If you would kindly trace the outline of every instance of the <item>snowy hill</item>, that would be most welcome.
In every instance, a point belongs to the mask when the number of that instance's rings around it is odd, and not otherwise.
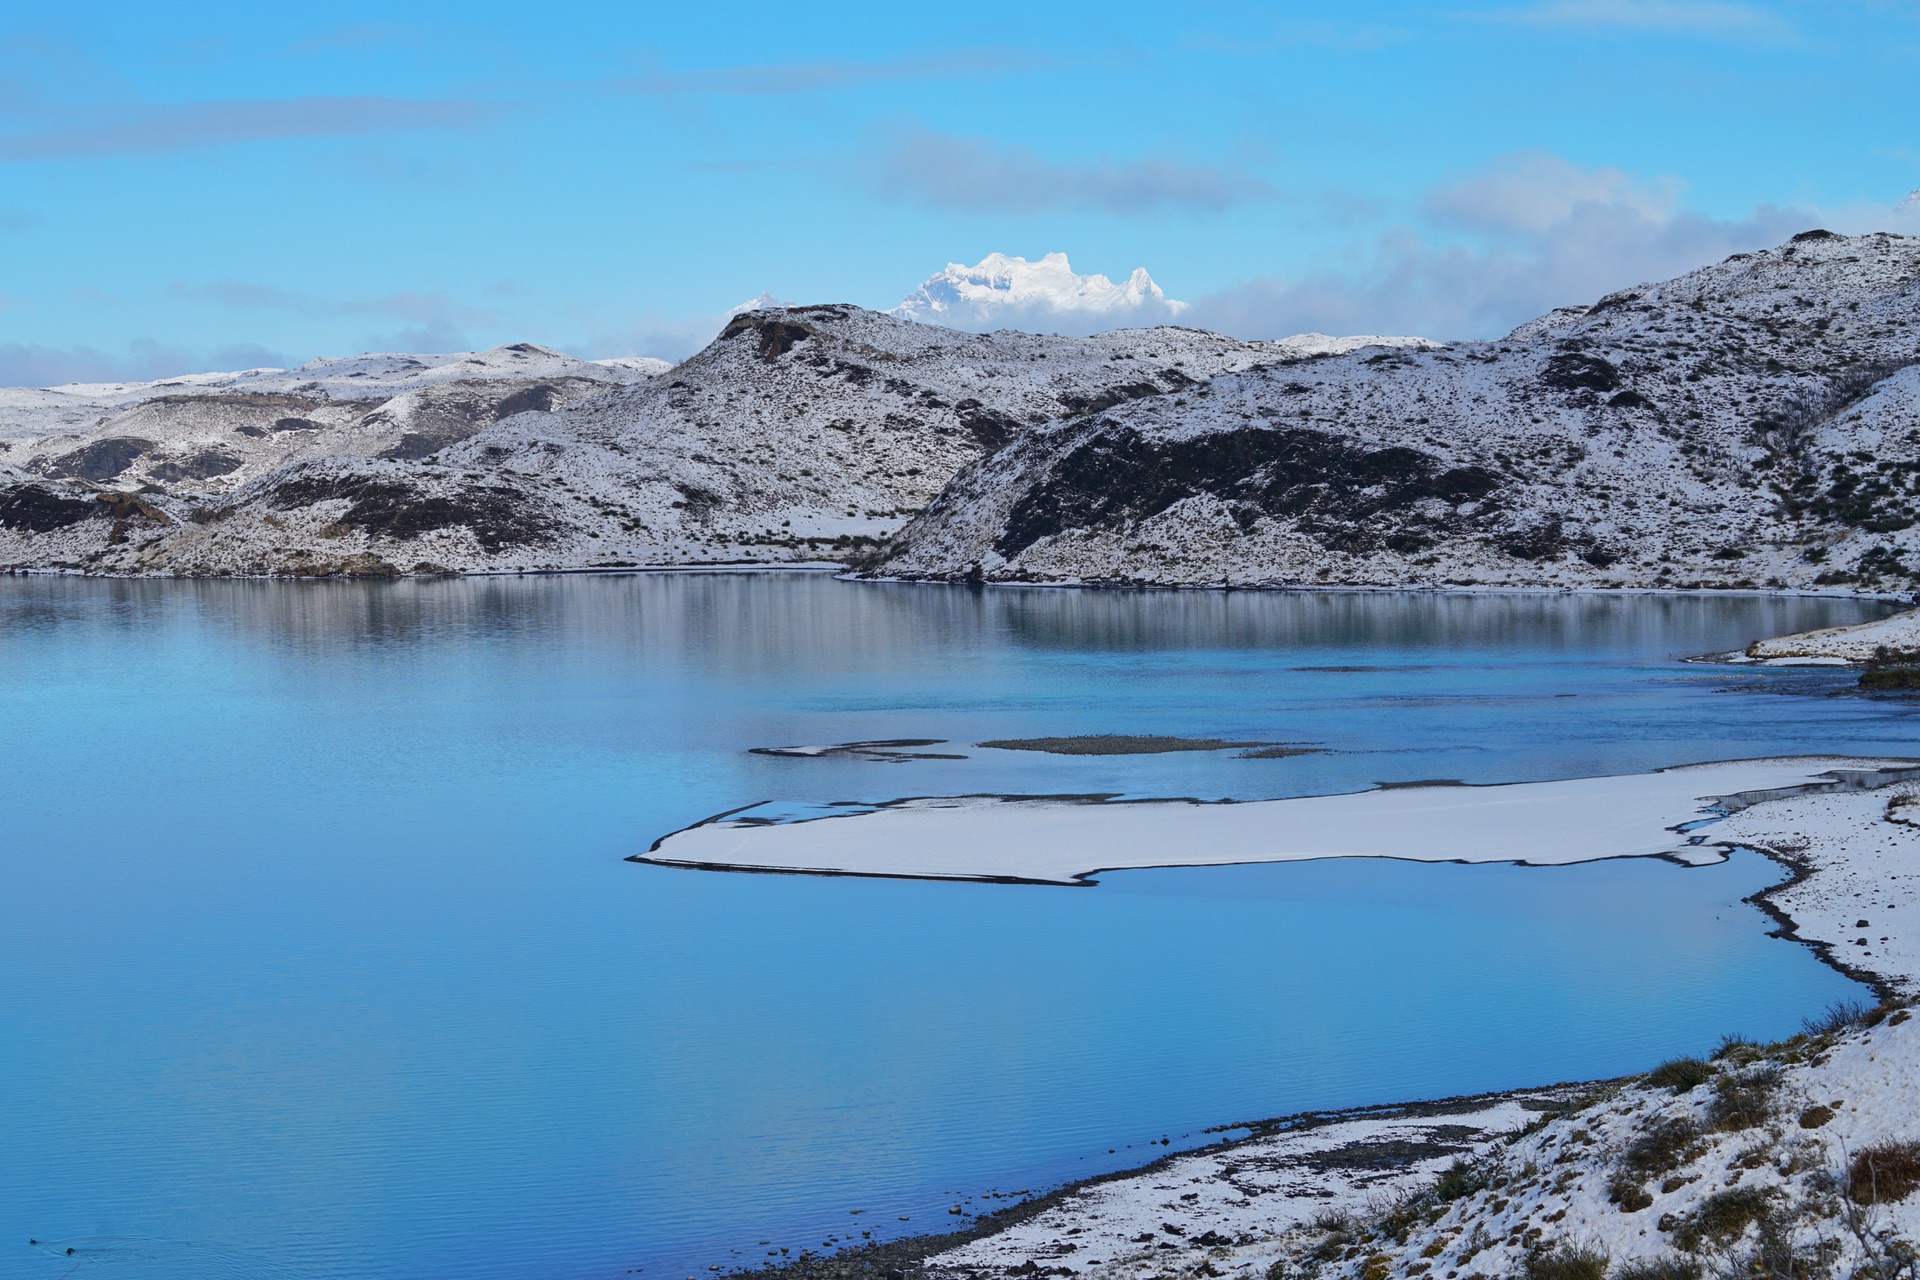
[[[452,356],[377,355],[150,383],[0,390],[0,565],[122,573],[384,573],[832,560],[878,575],[953,580],[1278,585],[1752,586],[1907,594],[1920,585],[1920,237],[1810,233],[1782,246],[1548,314],[1499,341],[1440,345],[1420,339],[1313,335],[1251,343],[1172,325],[1071,338],[1003,330],[983,335],[843,305],[757,308],[737,314],[709,347],[685,362],[587,361],[526,343]]]
[[[1877,234],[1852,239],[1817,230],[1782,246],[1548,314],[1498,341],[1359,352],[1223,375],[1207,385],[1041,426],[965,472],[894,540],[870,572],[908,577],[1186,584],[1789,586],[1910,592],[1920,583],[1920,533],[1915,533],[1920,434],[1920,238]]]
[[[273,394],[341,401],[383,401],[407,391],[453,381],[572,377],[614,382],[642,381],[671,367],[666,361],[641,358],[586,361],[546,347],[520,343],[474,352],[435,355],[367,354],[352,357],[315,359],[294,369],[262,368],[229,373],[190,374],[151,382],[75,384],[49,388],[0,387],[0,438],[84,428],[112,410],[168,396]]]
[[[641,362],[590,362],[524,344],[456,357],[367,356],[278,370],[185,377],[153,383],[0,392],[0,565],[123,573],[384,573],[844,559],[888,534],[932,499],[955,472],[1032,426],[1295,356],[1288,343],[1246,343],[1189,330],[1123,330],[1084,340],[1005,333],[982,337],[842,306],[762,307],[739,314],[707,349],[664,374]]]
[[[1102,274],[1075,274],[1065,254],[1055,252],[1034,261],[993,252],[973,267],[951,262],[887,313],[906,319],[977,331],[1005,328],[1076,333],[1171,322],[1187,309],[1186,303],[1168,299],[1144,268],[1137,268],[1119,285]]]

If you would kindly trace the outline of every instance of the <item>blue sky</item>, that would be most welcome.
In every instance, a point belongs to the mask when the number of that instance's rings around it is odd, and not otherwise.
[[[758,294],[888,307],[947,261],[1064,250],[1078,269],[1117,276],[1143,265],[1197,322],[1255,337],[1298,331],[1418,331],[1444,338],[1494,334],[1547,307],[1679,271],[1811,226],[1920,231],[1920,208],[1900,203],[1920,182],[1920,4],[1853,0],[1791,5],[1712,0],[1490,0],[1484,5],[1137,3],[924,5],[463,3],[23,3],[0,12],[0,384],[156,374],[388,349],[445,350],[530,339],[587,355],[686,354],[710,336],[727,307]]]

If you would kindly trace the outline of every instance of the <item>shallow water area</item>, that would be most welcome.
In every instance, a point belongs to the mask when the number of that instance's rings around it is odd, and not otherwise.
[[[1648,861],[1543,869],[1336,862],[1110,873],[1094,889],[719,874],[625,863],[663,833],[758,800],[796,806],[976,792],[1261,798],[1428,778],[1491,782],[1631,771],[1708,759],[1814,751],[1914,755],[1905,703],[1843,696],[1847,672],[1682,667],[1676,658],[1881,613],[1871,604],[1736,597],[1106,593],[857,585],[817,576],[756,574],[310,584],[0,581],[0,1123],[0,1272],[33,1276],[673,1276],[858,1237],[949,1226],[949,1205],[1139,1161],[1156,1140],[1200,1142],[1204,1126],[1296,1110],[1611,1074],[1739,1032],[1776,1035],[1853,987],[1739,901],[1778,873],[1752,854],[1701,870]],[[1086,757],[977,748],[975,742],[1088,733],[1307,743],[1323,753],[1251,759],[1232,751]],[[911,740],[921,758],[755,755],[751,748]]]

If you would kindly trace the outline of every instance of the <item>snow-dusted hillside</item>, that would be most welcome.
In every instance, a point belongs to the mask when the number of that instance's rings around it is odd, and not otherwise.
[[[1265,367],[1032,431],[967,471],[897,537],[870,571],[910,577],[1191,584],[1338,584],[1731,585],[1911,591],[1920,580],[1920,530],[1915,529],[1920,444],[1920,237],[1804,233],[1785,245],[1542,316],[1500,341],[1338,355],[1303,365]]]
[[[738,315],[706,350],[668,372],[639,361],[590,362],[524,344],[456,357],[377,356],[151,383],[0,392],[0,565],[122,573],[396,573],[846,558],[891,532],[934,497],[955,472],[1031,426],[1198,384],[1219,374],[1295,358],[1289,343],[1245,343],[1185,329],[1119,330],[1091,339],[966,334],[847,307],[760,308]]]
[[[527,343],[449,357],[370,356],[145,384],[0,390],[0,565],[120,573],[381,573],[864,559],[873,574],[946,579],[1201,584],[1768,586],[1907,593],[1920,583],[1920,237],[1812,234],[1773,249],[1547,315],[1500,341],[1441,346],[1418,339],[1300,337],[1251,343],[1180,327],[1115,330],[1087,339],[999,331],[982,336],[847,306],[763,307],[737,315],[708,349],[666,372],[656,361],[585,361]]]

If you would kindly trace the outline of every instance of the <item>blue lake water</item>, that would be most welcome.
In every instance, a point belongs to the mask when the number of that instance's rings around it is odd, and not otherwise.
[[[0,1275],[38,1277],[580,1278],[686,1275],[828,1241],[949,1226],[948,1204],[1139,1162],[1151,1141],[1197,1142],[1205,1126],[1299,1110],[1623,1073],[1734,1032],[1774,1036],[1853,988],[1739,900],[1779,874],[1752,854],[1701,870],[1642,860],[1553,869],[1348,862],[1109,873],[1090,889],[719,874],[626,863],[663,833],[737,805],[992,791],[1255,797],[1346,790],[1397,779],[1543,779],[1798,750],[1916,754],[1910,704],[1849,695],[1845,673],[1737,670],[1675,661],[1770,634],[1876,616],[1877,605],[1732,597],[1132,593],[856,585],[817,576],[745,574],[298,584],[0,581]],[[1313,742],[1326,753],[1255,761],[1218,753],[1081,759],[972,748],[981,739],[1098,732]],[[910,737],[947,739],[962,760],[897,763],[753,756],[748,748]]]

